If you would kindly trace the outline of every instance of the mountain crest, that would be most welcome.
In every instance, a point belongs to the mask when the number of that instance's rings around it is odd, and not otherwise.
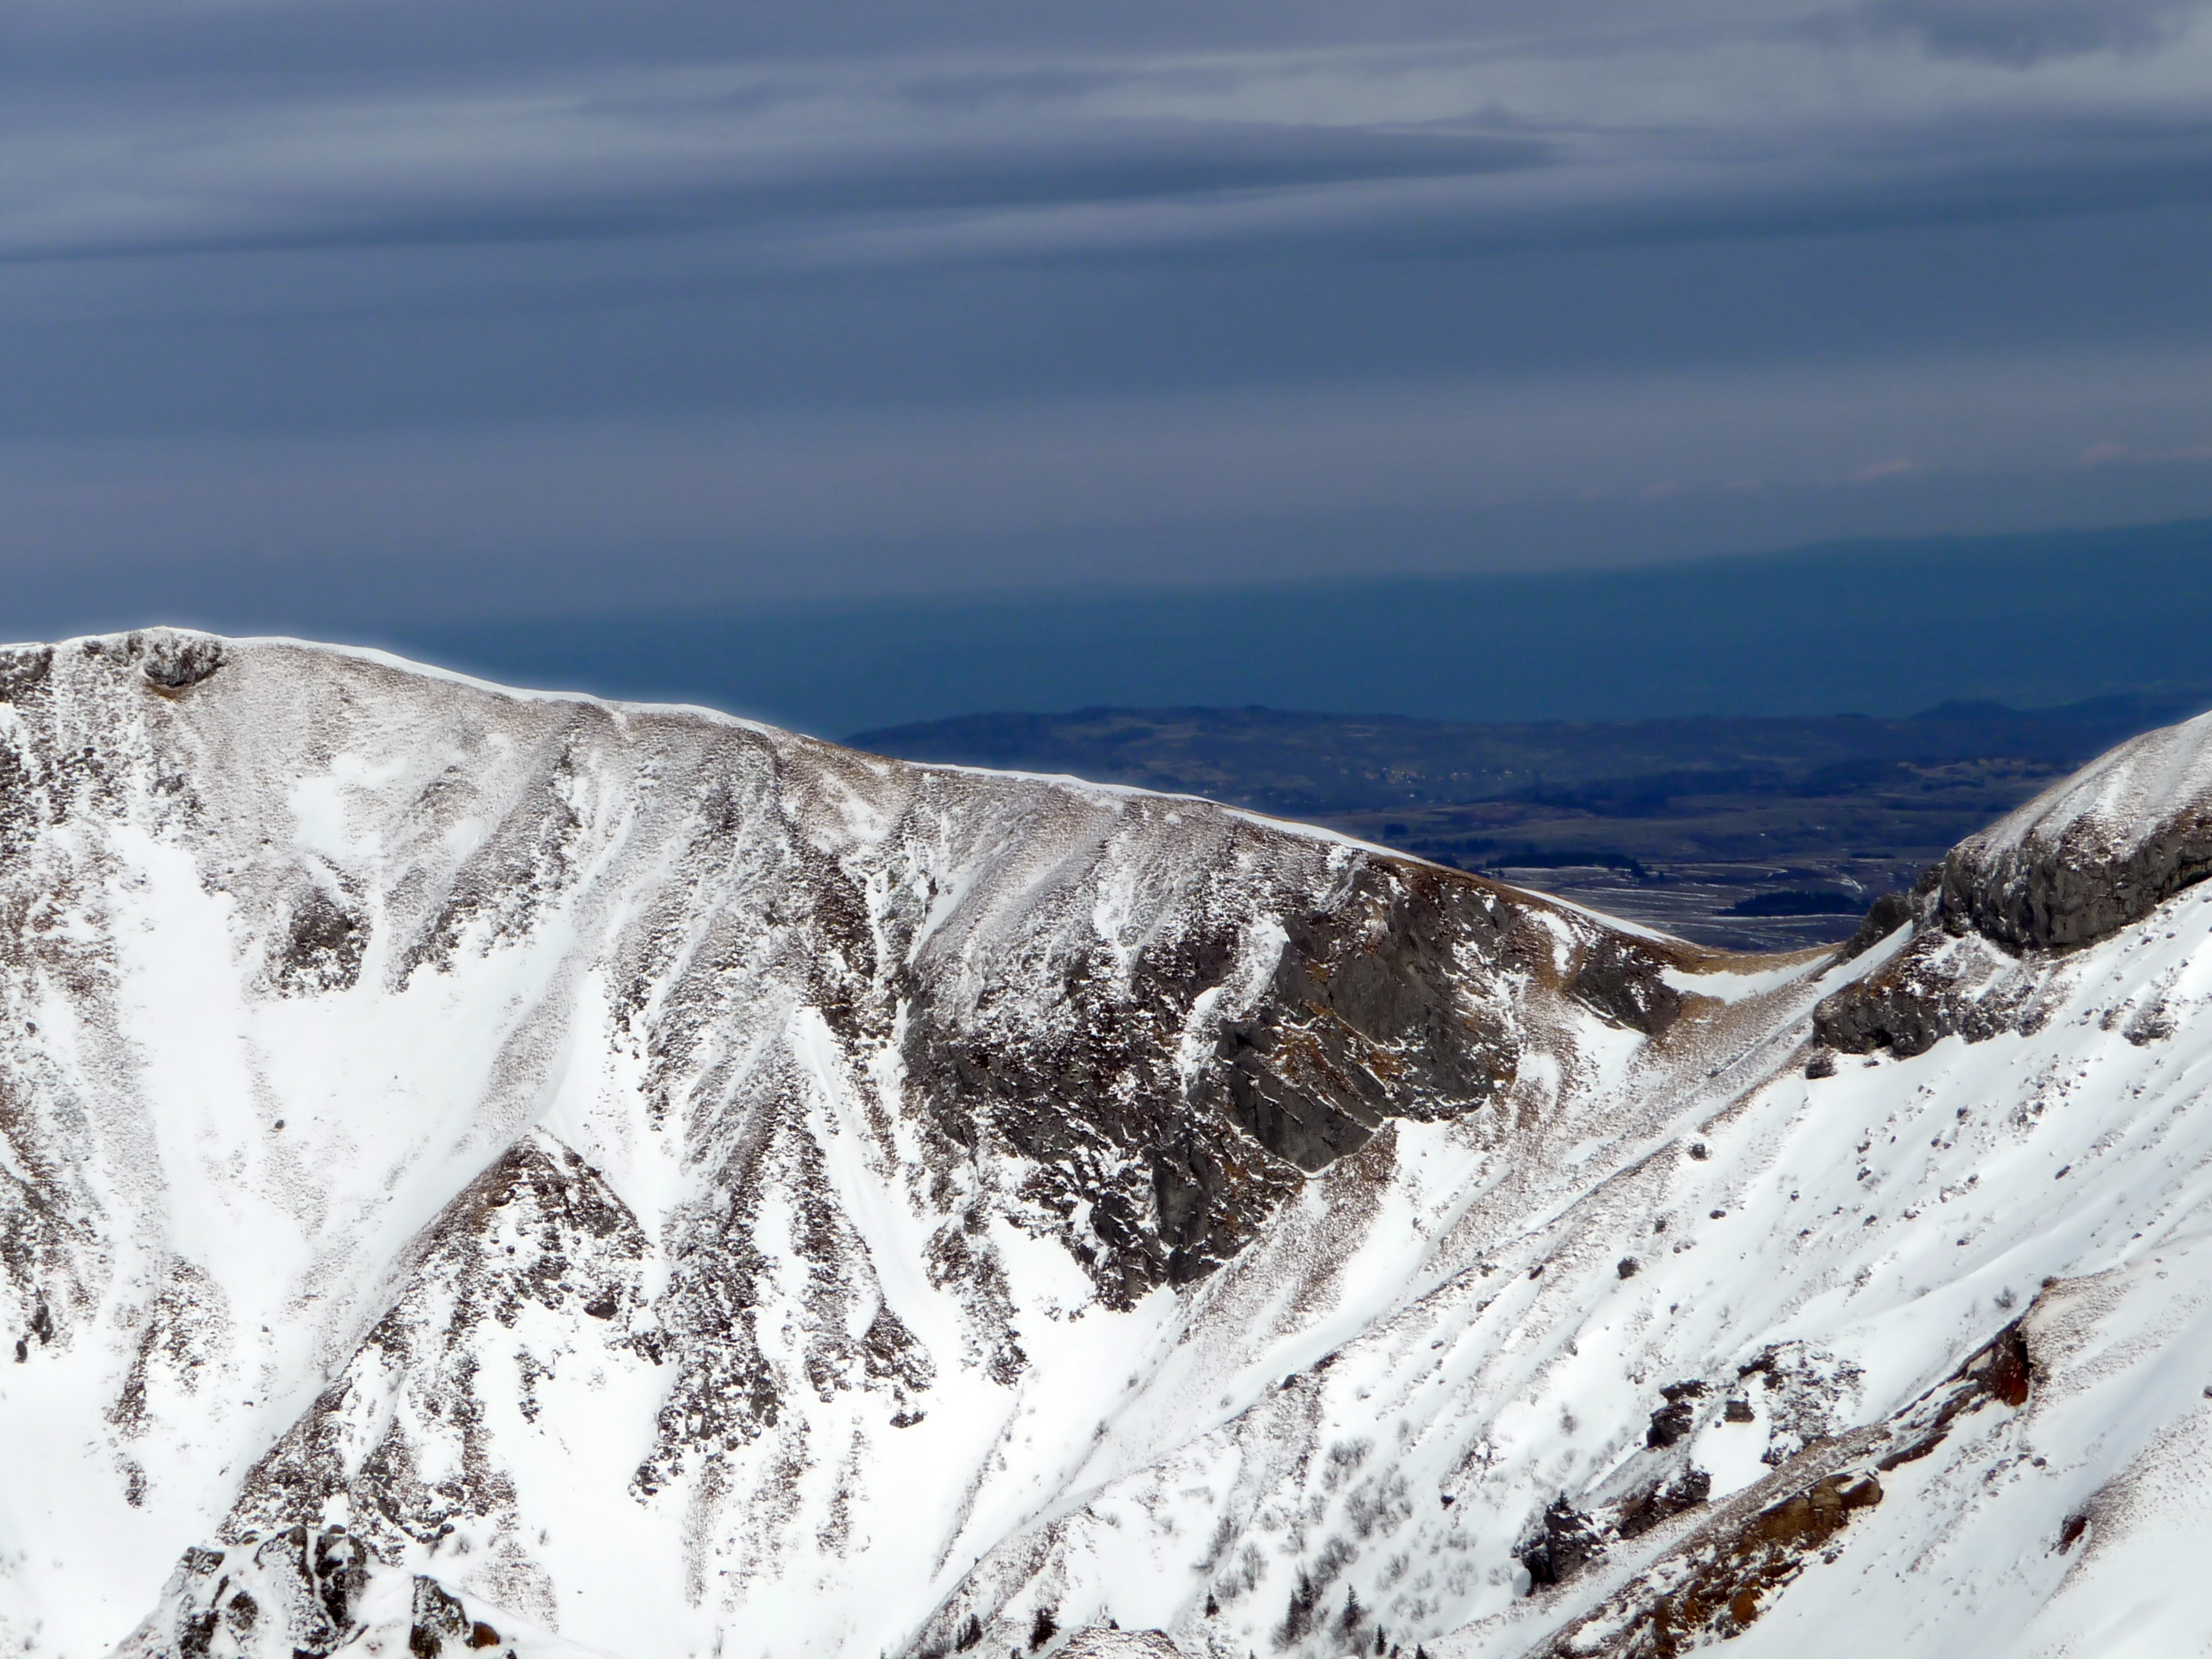
[[[2207,1041],[2196,726],[2147,740],[1971,842],[1856,951],[1730,958],[1381,849],[1179,797],[887,761],[713,714],[507,692],[367,653],[153,630],[0,657],[0,1299],[16,1362],[0,1364],[0,1563],[8,1643],[55,1655],[537,1654],[1324,1659],[1649,1652],[1848,1627],[1876,1651],[2012,1652],[2089,1641],[2149,1550],[2197,1548],[2205,1415],[2191,1352],[2202,1285],[2195,1047]],[[2187,1609],[2152,1618],[2163,1640],[2195,1640]]]

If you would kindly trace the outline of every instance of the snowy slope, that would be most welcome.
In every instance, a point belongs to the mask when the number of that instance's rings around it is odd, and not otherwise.
[[[1188,800],[882,761],[707,713],[515,695],[360,652],[160,633],[18,649],[0,663],[0,1299],[19,1362],[0,1367],[0,1642],[7,1652],[84,1655],[363,1651],[877,1655],[1175,1647],[1190,1655],[1670,1652],[1715,1640],[1743,1652],[2193,1652],[2212,1621],[2175,1579],[2207,1543],[2212,1252],[2202,1243],[2212,970],[2192,828],[2208,735],[2180,727],[1957,852],[1904,928],[1854,958],[1724,959],[1469,878]]]

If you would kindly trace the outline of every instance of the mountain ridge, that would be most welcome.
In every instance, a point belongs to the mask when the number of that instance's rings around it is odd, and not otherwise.
[[[18,1363],[0,1367],[0,1439],[16,1479],[0,1507],[0,1631],[16,1651],[73,1655],[716,1653],[1284,1655],[1739,1652],[2152,1650],[2202,1636],[2200,1611],[2150,1588],[2204,1541],[2212,1254],[2203,1249],[2206,887],[2138,887],[2062,949],[1993,936],[1932,885],[1840,951],[1731,957],[1471,876],[1180,798],[900,764],[723,718],[536,697],[313,647],[150,631],[12,652],[1,662],[0,1243]],[[2053,857],[2077,886],[2126,885],[2106,847],[2054,822]],[[1940,1016],[1824,1030],[1881,995]]]

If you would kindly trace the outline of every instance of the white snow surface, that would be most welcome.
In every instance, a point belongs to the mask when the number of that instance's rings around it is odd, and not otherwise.
[[[2061,784],[2046,790],[1971,839],[1991,851],[2055,847],[2067,838],[2090,838],[2111,856],[2131,853],[2150,834],[2188,811],[2212,805],[2212,713],[2181,724],[2145,733],[2119,745]]]
[[[2212,1541],[2212,889],[2188,889],[2140,924],[2070,956],[2016,959],[1965,939],[2039,1014],[2021,1030],[1803,1075],[1813,1003],[1881,962],[1671,957],[1687,1012],[1656,1039],[1584,1007],[1533,959],[1469,991],[1520,1043],[1515,1072],[1487,1104],[1384,1122],[1363,1145],[1302,1177],[1225,1267],[1115,1304],[1076,1256],[1025,1156],[987,1135],[952,1165],[928,1154],[897,987],[926,968],[963,1032],[1049,1027],[1071,950],[1132,976],[1202,913],[1236,952],[1164,1046],[1187,1078],[1209,1063],[1213,1025],[1257,1004],[1295,922],[1377,853],[1181,799],[896,764],[702,712],[518,695],[380,657],[281,641],[228,642],[219,671],[180,690],[149,685],[127,641],[58,646],[39,687],[1,704],[0,1307],[18,1362],[0,1367],[0,1653],[95,1659],[156,1628],[195,1546],[240,1553],[289,1520],[353,1527],[381,1551],[354,1645],[399,1652],[397,1585],[430,1574],[530,1653],[858,1659],[945,1650],[972,1615],[982,1653],[1056,1649],[1110,1622],[1210,1659],[1403,1651],[1460,1659],[1602,1647],[1586,1616],[1722,1512],[1782,1494],[1799,1457],[1895,1419],[2016,1319],[2037,1366],[2025,1405],[1980,1404],[1761,1603],[1729,1646],[1753,1654],[2158,1655],[2212,1650],[2212,1605],[2192,1575]],[[1535,1593],[1517,1558],[1555,1497],[1594,1517],[1694,1464],[1710,1497]],[[2098,763],[2064,801],[2116,826],[2202,787],[2212,732],[2201,720]],[[795,915],[833,890],[872,959],[794,959]],[[1677,1446],[1646,1445],[1664,1385],[1702,1382]],[[1578,914],[1511,895],[1572,956],[1597,937]],[[688,1314],[727,1291],[742,1364]]]

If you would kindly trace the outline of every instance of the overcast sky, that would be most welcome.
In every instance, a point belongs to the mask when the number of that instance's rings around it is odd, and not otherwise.
[[[740,597],[1622,562],[1874,533],[2017,529],[2212,514],[2212,17],[2202,5],[2125,0],[0,0],[0,563],[19,585],[122,593],[150,564],[204,581],[209,617],[323,581],[342,604],[427,616]]]

